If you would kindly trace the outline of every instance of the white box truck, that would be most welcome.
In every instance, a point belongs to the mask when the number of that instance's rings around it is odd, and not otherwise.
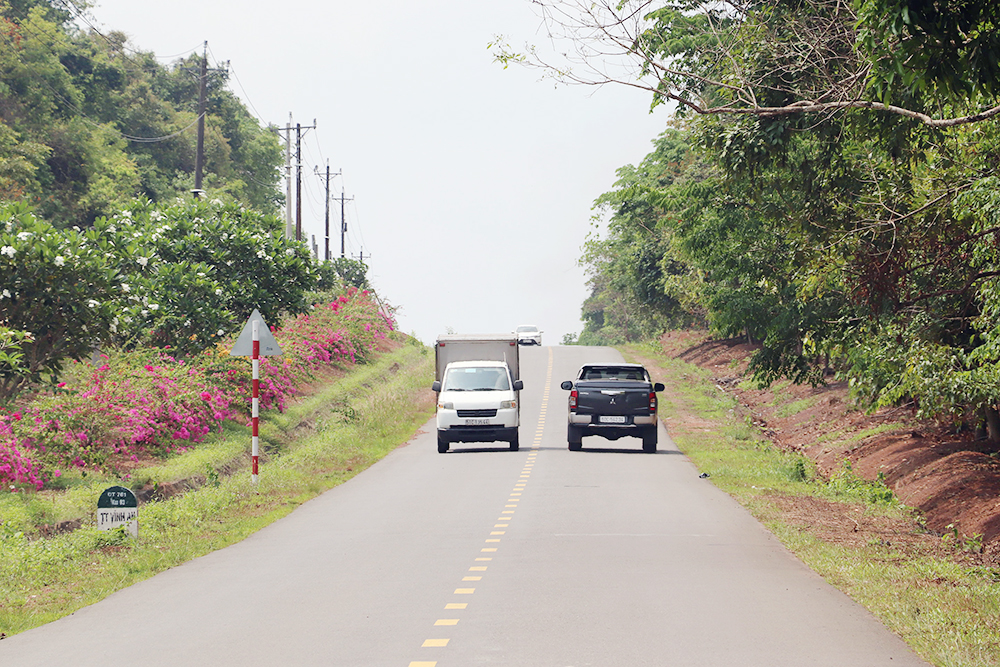
[[[453,442],[508,442],[511,450],[519,450],[519,393],[523,386],[519,376],[519,350],[516,334],[449,334],[439,336],[435,344],[436,376],[432,388],[438,395],[436,420],[438,453],[446,453]]]

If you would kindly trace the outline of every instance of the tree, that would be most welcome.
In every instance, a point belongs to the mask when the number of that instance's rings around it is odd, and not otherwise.
[[[848,109],[869,109],[915,119],[929,126],[945,127],[982,121],[1000,114],[997,102],[998,67],[995,58],[1000,7],[989,0],[871,0],[852,3],[836,0],[536,0],[547,32],[560,48],[571,47],[561,60],[550,61],[531,45],[522,53],[510,49],[504,36],[493,41],[495,58],[504,64],[519,63],[538,68],[558,80],[588,85],[623,84],[651,91],[654,105],[670,101],[695,114],[770,117],[809,114],[829,114]],[[971,64],[975,75],[962,86],[961,73]],[[976,94],[955,96],[956,90]]]

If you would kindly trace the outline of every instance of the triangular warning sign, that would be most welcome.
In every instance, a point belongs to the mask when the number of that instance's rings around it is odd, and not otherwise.
[[[255,309],[247,321],[241,333],[230,352],[230,356],[252,356],[252,348],[253,338],[252,323],[255,319],[261,321],[258,327],[259,347],[259,356],[272,356],[284,354],[280,348],[258,310]]]

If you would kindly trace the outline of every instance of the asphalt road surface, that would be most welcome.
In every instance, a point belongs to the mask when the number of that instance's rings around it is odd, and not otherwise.
[[[909,667],[926,664],[867,612],[802,565],[739,505],[704,479],[661,430],[658,454],[642,454],[639,439],[584,439],[582,452],[569,452],[566,445],[566,393],[558,387],[585,361],[620,361],[617,351],[603,348],[545,347],[522,349],[523,403],[520,452],[511,452],[503,442],[477,446],[458,444],[447,454],[437,454],[433,420],[408,443],[371,468],[240,543],[158,575],[61,620],[0,641],[0,666],[325,665],[352,667],[470,667],[475,665],[569,667],[707,666],[716,667]]]

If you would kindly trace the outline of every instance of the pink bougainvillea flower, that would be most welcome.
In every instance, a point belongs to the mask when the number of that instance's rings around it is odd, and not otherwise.
[[[200,395],[202,399],[206,401],[210,401],[212,397],[210,393],[206,392],[202,392]]]

